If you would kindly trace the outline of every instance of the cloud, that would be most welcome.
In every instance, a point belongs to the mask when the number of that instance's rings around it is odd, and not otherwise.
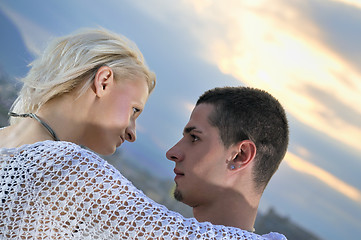
[[[195,104],[190,102],[184,102],[184,106],[183,104],[186,113],[184,113],[188,115],[186,116],[190,116],[195,106]]]
[[[347,5],[348,5],[359,8],[361,9],[361,2],[358,0],[331,0],[331,1],[343,3]]]
[[[308,5],[301,1],[275,0],[271,7],[267,1],[238,1],[228,0],[227,4],[204,0],[197,1],[185,1],[189,8],[194,13],[193,17],[196,24],[189,26],[204,47],[202,54],[203,59],[217,65],[222,72],[233,76],[247,85],[265,89],[279,99],[289,113],[305,124],[319,131],[360,151],[361,147],[354,139],[361,139],[361,122],[357,121],[361,115],[361,110],[358,105],[361,101],[361,81],[361,69],[357,69],[333,49],[323,42],[324,33],[307,15]]]
[[[149,5],[148,14],[152,15],[164,24],[177,24],[187,26],[194,39],[198,40],[201,47],[198,53],[202,58],[212,64],[216,64],[223,73],[231,75],[247,85],[268,90],[282,102],[288,112],[300,121],[332,138],[340,141],[360,151],[361,147],[355,139],[361,139],[361,110],[358,105],[361,101],[360,93],[361,89],[360,75],[361,71],[323,41],[326,34],[307,14],[310,6],[304,1],[273,0],[272,6],[265,0],[249,0],[245,1],[229,0],[225,3],[208,0],[183,0],[178,8],[171,8],[171,18],[166,17],[170,14],[163,8],[156,10]],[[293,154],[289,153],[286,161],[292,168],[315,177],[340,193],[355,201],[361,202],[361,196],[359,190],[344,182],[328,172]],[[308,158],[309,152],[303,148],[304,157]],[[338,1],[351,5],[351,1]],[[190,109],[191,105],[184,104],[186,108]],[[182,19],[179,21],[170,21],[170,19]]]
[[[1,4],[0,7],[7,16],[17,27],[29,51],[35,56],[40,54],[44,48],[46,43],[50,40],[53,35],[41,27],[30,20],[19,14],[3,4]]]
[[[350,126],[355,126],[354,133],[358,133],[354,137],[350,138],[353,140],[358,138],[361,136],[359,127],[361,122],[361,113],[352,108],[349,104],[346,104],[342,101],[335,97],[331,92],[309,85],[305,84],[302,89],[297,89],[303,94],[309,98],[313,99],[314,103],[323,106],[318,109],[319,116],[323,119],[318,120],[321,122],[327,121],[331,125],[332,125],[338,130],[337,125],[340,121],[345,127]],[[336,132],[335,138],[343,134],[338,131],[333,131]],[[350,136],[349,133],[344,137]],[[349,144],[352,145],[352,143]]]
[[[311,163],[292,153],[288,152],[286,156],[284,161],[292,168],[297,171],[311,176],[317,179],[325,184],[329,187],[335,190],[341,194],[356,202],[361,203],[361,192],[356,188],[341,180],[335,176],[330,173]]]
[[[145,14],[150,16],[160,22],[164,24],[171,24],[175,22],[181,26],[183,21],[187,21],[187,9],[185,8],[184,1],[172,1],[154,0],[151,1],[132,1],[132,5],[133,4]]]

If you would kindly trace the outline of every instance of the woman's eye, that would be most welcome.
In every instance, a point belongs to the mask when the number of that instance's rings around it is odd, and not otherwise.
[[[192,139],[192,142],[195,142],[199,140],[199,139],[200,138],[195,135],[192,134],[190,135]]]

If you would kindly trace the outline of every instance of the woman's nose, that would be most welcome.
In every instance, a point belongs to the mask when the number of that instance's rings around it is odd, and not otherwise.
[[[135,122],[133,122],[126,128],[125,135],[125,140],[129,141],[130,142],[134,142],[136,139],[136,127]]]

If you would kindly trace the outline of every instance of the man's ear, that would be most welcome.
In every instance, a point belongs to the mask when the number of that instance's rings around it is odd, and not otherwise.
[[[107,93],[109,89],[114,83],[114,76],[113,72],[111,68],[107,66],[103,66],[99,68],[96,74],[94,79],[93,86],[92,86],[95,93],[98,97],[102,97],[103,96]]]
[[[249,140],[245,140],[233,146],[238,150],[232,160],[228,162],[228,168],[231,170],[238,170],[243,169],[251,163],[254,159],[256,155],[256,146],[253,141]]]

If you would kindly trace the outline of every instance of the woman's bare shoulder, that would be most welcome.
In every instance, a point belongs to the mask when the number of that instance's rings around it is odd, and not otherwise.
[[[47,132],[43,130],[41,125],[31,119],[23,119],[15,124],[0,128],[0,148],[17,148],[24,145],[27,145],[46,140],[51,139],[51,136]]]
[[[7,127],[0,128],[0,148],[11,148],[15,147],[12,142],[12,135],[11,126],[7,126]]]

